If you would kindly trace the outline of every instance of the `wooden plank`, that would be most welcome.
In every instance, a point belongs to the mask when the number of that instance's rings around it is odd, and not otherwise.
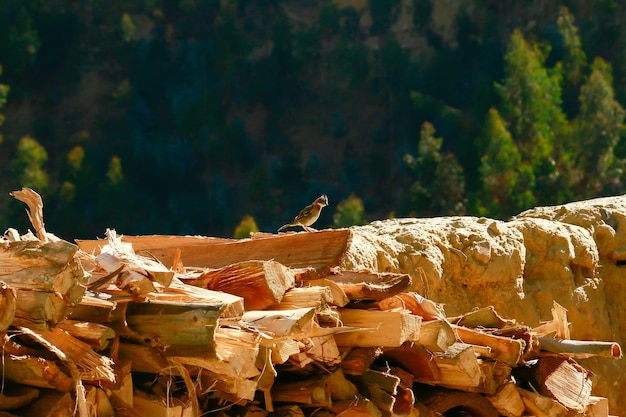
[[[352,235],[349,229],[331,229],[314,232],[290,233],[277,235],[271,234],[265,234],[256,238],[240,240],[170,236],[156,236],[144,237],[122,236],[122,241],[133,244],[135,252],[140,253],[144,250],[148,251],[165,265],[172,265],[175,257],[176,248],[181,250],[180,260],[187,266],[218,268],[239,262],[250,260],[273,260],[290,267],[302,267],[324,265],[335,266],[339,264],[345,253]],[[76,240],[78,245],[83,251],[97,253],[102,241]]]

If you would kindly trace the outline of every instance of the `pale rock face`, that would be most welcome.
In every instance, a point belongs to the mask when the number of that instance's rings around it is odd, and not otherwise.
[[[343,268],[407,273],[412,276],[414,290],[435,301],[445,304],[446,313],[451,316],[463,313],[478,307],[493,305],[501,315],[533,327],[551,318],[553,300],[567,308],[572,339],[618,341],[623,347],[626,335],[626,195],[579,202],[551,207],[541,207],[526,211],[507,222],[477,217],[459,217],[390,219],[352,228],[354,234],[348,252],[342,264]],[[626,364],[623,360],[599,359],[584,360],[583,364],[602,378],[596,378],[594,394],[609,397],[612,414],[626,415],[626,398],[622,399],[626,384]]]

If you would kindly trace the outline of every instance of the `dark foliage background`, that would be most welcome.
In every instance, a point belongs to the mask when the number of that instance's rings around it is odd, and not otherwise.
[[[68,239],[101,236],[107,226],[126,234],[193,234],[231,236],[239,222],[273,232],[323,192],[332,201],[317,226],[340,226],[392,216],[479,215],[504,218],[529,207],[624,192],[624,101],[626,97],[626,10],[615,1],[470,0],[267,0],[263,1],[219,0],[0,0],[0,104],[4,118],[0,148],[0,227],[28,228],[22,206],[7,194],[26,185],[43,194],[48,230]]]

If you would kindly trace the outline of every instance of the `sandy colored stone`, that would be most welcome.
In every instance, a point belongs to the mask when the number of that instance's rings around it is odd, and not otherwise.
[[[414,290],[437,302],[444,303],[447,315],[457,315],[479,307],[493,305],[502,316],[533,326],[550,319],[554,300],[567,309],[572,339],[615,341],[623,346],[626,339],[626,311],[623,300],[626,293],[626,216],[626,195],[591,200],[550,207],[541,207],[526,211],[507,222],[485,218],[459,217],[391,219],[352,228],[353,239],[341,266],[347,269],[369,269],[382,272],[406,273],[412,276]],[[581,363],[597,375],[594,381],[594,395],[609,397],[611,414],[626,415],[626,402],[622,390],[625,385],[626,365],[624,360],[597,358],[585,360]]]

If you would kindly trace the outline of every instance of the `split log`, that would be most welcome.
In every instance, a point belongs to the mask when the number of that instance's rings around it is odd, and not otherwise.
[[[264,309],[276,303],[280,303],[286,291],[294,286],[295,280],[293,272],[288,268],[275,261],[245,261],[218,269],[206,271],[198,277],[191,280],[183,280],[189,284],[212,290],[225,292],[239,296],[243,298],[247,310],[259,310]]]
[[[433,353],[433,361],[439,371],[438,379],[434,380],[416,376],[415,381],[424,383],[445,386],[450,386],[456,389],[475,388],[481,383],[482,374],[480,364],[471,345],[460,343],[457,342],[448,348],[446,352],[440,353]]]
[[[454,329],[457,334],[460,341],[469,344],[481,345],[490,347],[492,353],[488,356],[495,360],[501,361],[513,367],[518,364],[524,351],[525,345],[525,341],[515,339],[492,335],[482,331],[455,325]]]
[[[39,395],[39,390],[27,386],[14,384],[9,384],[5,385],[0,393],[0,410],[10,410],[22,407],[36,399]]]
[[[340,368],[338,370],[329,375],[315,377],[302,381],[287,381],[275,383],[272,389],[272,397],[275,402],[284,402],[297,403],[305,406],[322,407],[330,407],[333,398],[337,400],[347,400],[355,397],[357,393],[356,387],[349,381],[345,378]]]
[[[119,346],[118,361],[127,362],[131,364],[133,372],[137,372],[157,374],[162,374],[170,372],[170,364],[165,356],[161,352],[154,348],[148,346],[137,344],[124,342],[120,342]]]
[[[539,337],[544,337],[553,334],[555,338],[562,339],[570,339],[569,323],[567,317],[567,310],[555,301],[553,301],[553,305],[551,312],[553,317],[552,321],[547,322],[533,329],[533,332]]]
[[[363,375],[356,377],[357,385],[362,393],[372,400],[373,403],[386,415],[390,414],[405,415],[411,411],[415,399],[412,390],[407,387],[412,387],[413,383],[413,376],[398,368],[395,368],[385,372],[382,372],[371,369],[367,370]],[[396,375],[396,372],[401,373],[405,380],[400,376]]]
[[[411,284],[411,280],[410,276],[406,274],[386,273],[379,273],[368,271],[350,271],[340,270],[328,276],[327,278],[337,283],[343,290],[350,300],[379,300],[391,297],[408,289]]]
[[[382,417],[381,411],[375,406],[371,400],[361,395],[357,395],[354,399],[341,401],[335,401],[329,409],[338,416],[345,417]]]
[[[609,417],[609,403],[608,399],[603,397],[592,396],[589,398],[589,402],[585,410],[585,415],[589,417]]]
[[[57,327],[64,330],[73,336],[91,346],[94,350],[99,351],[106,349],[110,342],[115,336],[114,330],[110,327],[96,323],[66,319],[59,323]]]
[[[260,340],[260,336],[251,332],[238,329],[233,329],[218,327],[215,332],[215,347],[216,353],[215,357],[199,356],[172,356],[170,359],[182,364],[195,366],[206,369],[217,375],[225,375],[230,377],[251,378],[258,376],[261,372],[255,365],[259,352]]]
[[[290,310],[274,310],[252,311],[245,312],[242,318],[242,322],[246,323],[252,328],[257,328],[260,332],[268,334],[274,337],[290,337],[296,339],[306,337],[310,332],[313,327],[313,323],[315,312],[315,308],[301,308]]]
[[[75,400],[69,392],[58,391],[54,390],[41,390],[38,398],[19,410],[21,416],[27,416],[50,417],[69,416],[73,416],[76,408]]]
[[[162,263],[146,257],[137,255],[133,245],[122,241],[122,237],[117,235],[116,231],[108,228],[105,233],[107,240],[107,244],[100,249],[100,254],[96,258],[96,262],[102,266],[109,272],[113,272],[122,265],[126,266],[129,272],[133,271],[137,274],[146,277],[152,281],[157,282],[165,287],[169,286],[175,273]],[[107,267],[104,266],[103,255],[107,255]],[[117,262],[110,263],[112,260],[116,260]]]
[[[59,323],[67,317],[69,309],[69,304],[59,293],[43,291],[21,290],[16,290],[16,299],[17,307],[15,313],[15,317],[29,322],[31,326],[44,330]]]
[[[326,335],[324,336],[318,336],[304,339],[301,341],[304,346],[304,350],[290,357],[290,362],[297,365],[298,367],[303,368],[312,363],[319,364],[323,364],[327,366],[333,366],[341,362],[341,356],[333,335]]]
[[[351,236],[351,231],[347,229],[335,229],[309,233],[263,234],[253,238],[240,240],[197,237],[163,236],[123,236],[121,240],[132,244],[136,252],[146,250],[166,265],[173,265],[176,249],[180,249],[181,253],[180,258],[186,266],[217,268],[249,260],[273,260],[290,267],[317,267],[338,265],[346,252]],[[102,241],[77,240],[79,247],[86,252],[96,252]]]
[[[63,392],[68,392],[72,390],[74,386],[72,378],[60,369],[56,362],[39,357],[29,356],[6,355],[0,366],[3,376],[8,380],[16,383],[33,387],[52,389]]]
[[[126,320],[128,327],[141,336],[147,344],[154,344],[168,356],[188,356],[215,357],[215,351],[214,334],[223,304],[198,302],[194,303],[189,303],[174,301],[168,301],[153,298],[146,302],[129,303],[127,309]]]
[[[340,365],[346,374],[353,375],[361,375],[367,371],[375,360],[381,353],[379,349],[374,347],[359,347],[350,349],[341,362]]]
[[[584,410],[589,402],[592,388],[591,373],[583,368],[574,361],[565,357],[559,356],[551,355],[540,358],[537,367],[535,376],[540,385],[540,393],[553,398],[568,409],[575,410],[581,412]]]
[[[387,347],[396,347],[400,346],[407,341],[419,341],[421,317],[413,315],[408,311],[404,310],[398,311],[386,311],[372,310],[350,309],[343,308],[339,310],[341,320],[344,325],[364,329],[337,334],[335,338],[339,346],[353,346],[366,347],[370,346]]]
[[[568,409],[551,398],[532,392],[517,387],[518,391],[524,404],[527,414],[539,417],[566,417],[569,411]]]
[[[146,393],[140,390],[135,390],[135,394],[133,402],[133,407],[134,411],[143,416],[158,417],[168,417],[172,416],[191,417],[193,416],[191,405],[176,398],[165,398],[152,394]]]
[[[14,319],[16,312],[17,304],[17,300],[16,291],[12,288],[8,286],[3,282],[0,282],[0,332],[5,331],[12,323]]]
[[[594,356],[608,357],[620,359],[622,356],[622,351],[620,345],[616,342],[595,341],[563,340],[544,337],[538,337],[539,346],[540,350],[553,353],[561,354],[569,357],[582,359]]]
[[[92,386],[86,387],[86,395],[87,411],[89,416],[98,417],[116,417],[116,414],[113,408],[113,406],[108,396],[104,390],[98,387]]]
[[[16,319],[16,325],[20,331],[34,340],[56,355],[72,372],[73,376],[79,377],[80,380],[96,382],[102,384],[115,384],[115,374],[112,368],[112,360],[108,357],[97,354],[89,345],[75,338],[60,328],[54,328],[49,331],[38,331],[31,328],[27,327],[28,323]]]
[[[459,326],[463,326],[471,328],[475,328],[479,327],[486,328],[501,328],[513,326],[516,324],[515,320],[506,320],[500,316],[498,314],[493,306],[487,306],[489,307],[480,308],[457,317],[449,318],[449,321]]]
[[[486,396],[486,398],[496,409],[500,415],[507,417],[520,417],[524,412],[525,408],[524,403],[514,382],[510,381],[501,386],[499,390],[495,394]]]
[[[445,314],[442,305],[441,305],[423,297],[419,294],[414,292],[407,292],[409,293],[404,293],[378,301],[376,304],[380,310],[385,310],[404,309],[409,310],[412,314],[420,316],[426,321],[441,319],[445,320]]]
[[[470,386],[466,384],[457,386],[451,383],[444,384],[447,388],[456,389],[462,391],[493,395],[504,385],[506,380],[510,379],[511,373],[511,368],[507,365],[501,362],[485,361],[479,361],[480,373],[480,382],[475,386]]]
[[[117,306],[116,302],[98,297],[89,293],[81,299],[80,303],[75,306],[70,307],[68,314],[68,318],[73,320],[90,322],[95,323],[108,323],[113,321],[113,312]]]
[[[441,415],[445,415],[454,410],[461,410],[467,415],[475,417],[498,417],[498,411],[481,395],[473,393],[458,392],[442,389],[433,389],[427,398],[419,398],[420,402]]]
[[[74,294],[73,289],[81,284],[86,284],[89,276],[83,269],[81,265],[74,257],[78,249],[77,245],[58,239],[45,242],[38,240],[22,240],[15,242],[0,240],[0,280],[15,288],[33,291],[43,291],[56,292],[62,295],[73,294],[73,298],[68,300],[71,304],[80,301],[82,294]]]
[[[325,286],[309,286],[311,287],[293,288],[286,292],[282,300],[279,304],[275,304],[268,307],[268,309],[281,310],[289,310],[299,308],[315,308],[317,312],[320,312],[333,302],[332,295],[330,288]]]
[[[424,347],[432,352],[445,352],[450,346],[456,342],[456,336],[452,327],[448,321],[441,319],[435,320],[422,322],[420,329],[420,335],[416,343]]]
[[[441,371],[433,358],[433,354],[422,346],[414,343],[407,342],[400,347],[392,349],[385,349],[382,356],[384,360],[391,365],[395,365],[400,367],[413,375],[415,381],[424,381],[427,383],[436,384],[442,380]]]
[[[317,279],[302,281],[313,287],[324,287],[329,289],[331,295],[330,299],[328,303],[339,307],[343,307],[347,305],[350,301],[342,288],[335,282],[331,280],[326,278]]]
[[[109,397],[111,402],[116,409],[125,408],[132,408],[133,404],[133,379],[131,371],[132,363],[129,361],[117,361],[115,368],[117,385],[110,390]]]

